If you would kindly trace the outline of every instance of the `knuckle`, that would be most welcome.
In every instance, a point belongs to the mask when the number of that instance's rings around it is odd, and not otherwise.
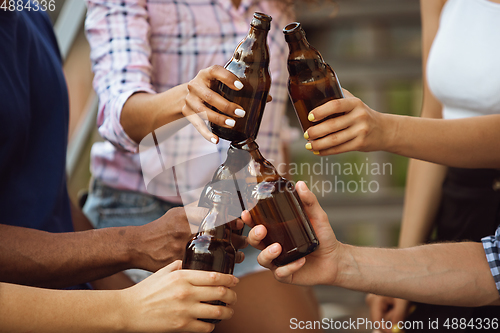
[[[341,107],[341,103],[340,99],[334,99],[331,104],[332,108],[337,109]]]
[[[213,65],[208,68],[208,73],[211,77],[215,76],[216,72],[217,74],[218,68],[220,66],[216,65]]]
[[[370,130],[368,125],[366,124],[362,124],[359,129],[359,134],[363,136],[367,136],[367,134],[368,134]]]
[[[218,291],[219,297],[224,297],[227,293],[227,288],[222,286],[220,286],[219,288],[218,286]]]
[[[220,111],[222,111],[224,113],[229,114],[231,110],[231,104],[229,103],[224,103],[222,106]]]
[[[332,147],[333,146],[337,145],[337,143],[339,139],[339,137],[337,133],[332,133],[329,137]]]
[[[214,284],[217,283],[219,279],[219,275],[217,273],[211,272],[213,273],[210,273],[208,277],[210,282]]]
[[[187,299],[190,295],[190,291],[185,287],[179,287],[176,292],[175,294],[175,298],[179,300],[183,300]]]
[[[213,100],[213,91],[211,90],[207,90],[207,91],[204,95],[204,100],[209,103]]]
[[[181,330],[185,329],[188,325],[189,324],[189,320],[185,318],[177,318],[179,319],[175,320],[174,325],[175,326],[177,330]]]
[[[214,307],[213,312],[213,317],[218,319],[222,317],[223,315],[223,311],[221,307]]]
[[[208,333],[212,332],[215,328],[215,325],[213,324],[208,324],[207,326],[203,327],[202,332]]]
[[[189,92],[193,92],[195,89],[195,80],[192,80],[188,82],[187,87],[187,88]]]

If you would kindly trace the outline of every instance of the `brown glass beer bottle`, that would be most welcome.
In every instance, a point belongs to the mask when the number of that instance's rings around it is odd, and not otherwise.
[[[232,128],[227,128],[211,123],[210,124],[213,133],[223,139],[230,141],[242,141],[248,138],[256,138],[259,129],[271,83],[269,71],[269,50],[267,42],[267,37],[272,18],[266,14],[256,12],[253,17],[250,29],[246,37],[239,43],[234,52],[233,56],[225,66],[225,68],[237,76],[243,85],[242,89],[238,91],[234,90],[219,82],[215,81],[211,88],[229,101],[233,102],[241,106],[246,113],[242,118],[234,117],[236,125]],[[220,113],[216,108],[212,107],[213,110]]]
[[[231,242],[231,227],[228,218],[228,206],[231,202],[231,195],[226,192],[211,190],[209,197],[212,203],[212,207],[201,223],[197,234],[187,243],[182,266],[183,269],[189,269],[209,271],[213,271],[228,274],[232,274],[234,269],[236,252]],[[221,301],[210,301],[209,304],[226,306],[226,304]],[[217,323],[221,320],[207,319],[199,319],[210,323]]]
[[[290,97],[303,131],[306,132],[308,128],[316,124],[343,114],[332,115],[318,122],[314,123],[308,120],[309,112],[315,108],[333,99],[345,98],[338,79],[334,71],[323,59],[321,55],[315,48],[310,45],[306,39],[305,34],[299,23],[295,22],[287,25],[283,30],[286,41],[289,47],[288,66],[289,75],[288,88]]]
[[[277,242],[282,245],[282,254],[272,262],[277,265],[281,266],[301,258],[314,251],[319,243],[310,222],[304,213],[302,203],[295,190],[294,185],[279,175],[273,165],[262,156],[254,140],[250,139],[241,142],[231,144],[226,161],[218,169],[215,173],[211,184],[213,188],[223,188],[231,193],[234,198],[239,197],[243,203],[242,209],[248,209],[254,222],[266,226],[268,233],[263,242],[267,246]]]

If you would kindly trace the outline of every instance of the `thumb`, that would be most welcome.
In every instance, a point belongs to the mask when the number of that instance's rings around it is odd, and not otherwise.
[[[320,205],[315,195],[308,188],[304,181],[299,181],[296,185],[296,189],[299,196],[304,206],[304,209],[308,217],[312,220],[327,218],[325,212]]]
[[[182,262],[181,260],[177,260],[175,261],[158,271],[163,273],[161,274],[167,274],[177,270],[180,270],[182,267]]]

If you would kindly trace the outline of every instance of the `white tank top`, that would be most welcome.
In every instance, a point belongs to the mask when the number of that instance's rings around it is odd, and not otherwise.
[[[500,113],[500,4],[485,0],[448,0],[443,9],[441,15],[439,28],[429,54],[427,65],[427,79],[430,90],[443,105],[443,118],[452,119]]]

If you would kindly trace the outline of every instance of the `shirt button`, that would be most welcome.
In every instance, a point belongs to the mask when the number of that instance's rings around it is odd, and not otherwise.
[[[500,191],[500,178],[498,178],[494,180],[492,186],[493,190],[496,191]]]

